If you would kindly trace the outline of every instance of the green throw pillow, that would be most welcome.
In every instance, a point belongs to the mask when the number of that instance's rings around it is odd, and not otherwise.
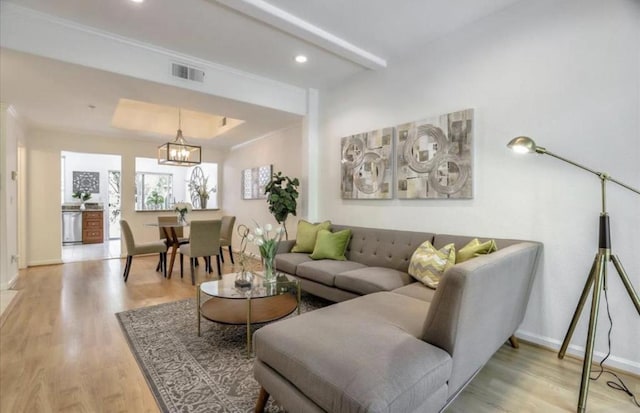
[[[476,238],[471,241],[457,252],[456,263],[460,263],[483,254],[488,254],[497,250],[495,240],[485,241],[487,242],[482,243]]]
[[[291,252],[312,253],[314,250],[317,235],[320,230],[327,230],[331,227],[331,222],[327,221],[320,223],[313,224],[301,219],[298,223],[296,239],[296,243],[291,250]]]
[[[347,229],[333,233],[326,229],[322,229],[318,233],[315,247],[310,257],[315,260],[321,259],[346,260],[345,252],[351,236],[351,230]]]
[[[432,289],[436,289],[442,276],[446,270],[454,265],[456,260],[455,244],[451,243],[446,245],[438,251],[428,240],[418,247],[412,255],[408,270],[409,274],[416,279]]]

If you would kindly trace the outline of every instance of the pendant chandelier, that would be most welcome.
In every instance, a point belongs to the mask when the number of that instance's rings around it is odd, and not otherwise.
[[[182,166],[189,166],[196,165],[201,163],[201,147],[187,144],[183,136],[181,128],[181,111],[179,108],[179,126],[175,140],[167,143],[158,147],[158,164]]]

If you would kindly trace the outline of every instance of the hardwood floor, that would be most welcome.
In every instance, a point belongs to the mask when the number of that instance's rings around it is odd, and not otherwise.
[[[127,344],[114,313],[195,296],[195,290],[188,275],[181,279],[177,267],[170,281],[155,272],[158,257],[135,257],[127,285],[122,280],[123,260],[116,259],[31,268],[21,271],[16,287],[20,291],[0,330],[0,412],[158,412],[157,405]],[[575,411],[582,364],[572,359],[558,360],[555,353],[522,342],[519,350],[504,346],[449,408],[447,412],[560,412]],[[604,378],[590,384],[588,412],[639,412],[624,394],[607,388]],[[636,394],[640,393],[640,378],[624,375],[625,382]],[[203,266],[198,269],[198,281],[204,281]],[[228,258],[222,272],[232,272]]]

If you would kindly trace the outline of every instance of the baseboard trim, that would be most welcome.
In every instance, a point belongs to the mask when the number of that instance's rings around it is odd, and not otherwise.
[[[4,283],[0,284],[0,290],[6,290],[13,289],[16,283],[18,278],[19,272],[16,272],[12,278],[6,283]]]
[[[13,308],[15,307],[16,303],[20,297],[19,298],[20,292],[21,291],[14,290],[16,294],[12,296],[10,301],[9,303],[4,310],[0,314],[0,328],[3,326]]]
[[[519,330],[514,334],[520,339],[535,344],[553,351],[558,352],[561,346],[562,342],[552,338],[546,337],[520,330]],[[613,368],[636,376],[640,376],[640,363],[634,361],[611,355],[607,360],[604,365],[609,366]],[[567,355],[578,359],[583,360],[585,348],[581,346],[570,344],[567,350]],[[605,353],[594,351],[594,359],[600,360],[606,356]]]
[[[60,259],[52,259],[50,260],[44,260],[32,261],[28,262],[27,266],[30,267],[36,266],[57,265],[65,263]]]

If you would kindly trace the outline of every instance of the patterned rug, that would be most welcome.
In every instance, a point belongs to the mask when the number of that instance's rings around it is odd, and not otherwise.
[[[226,326],[202,319],[202,337],[197,337],[195,306],[195,298],[122,312],[116,314],[131,348],[155,397],[161,412],[253,412],[260,387],[253,377],[253,359],[246,354],[246,326]],[[301,312],[310,311],[332,303],[310,295],[303,294],[301,302]],[[270,400],[266,412],[279,412],[284,411]]]

